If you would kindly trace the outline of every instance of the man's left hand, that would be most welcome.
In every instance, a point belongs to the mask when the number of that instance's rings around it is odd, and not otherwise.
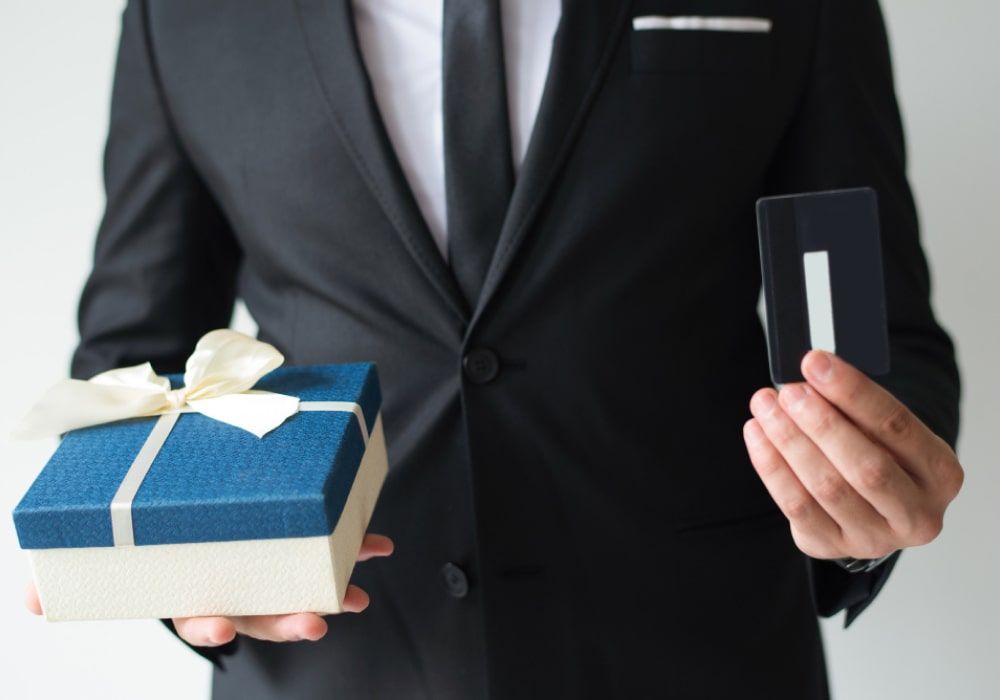
[[[941,532],[946,506],[959,494],[964,472],[953,450],[887,391],[849,364],[827,352],[812,351],[803,358],[802,371],[807,382],[784,385],[779,393],[769,387],[755,392],[749,406],[754,417],[744,425],[744,437],[752,463],[775,502],[789,520],[794,541],[805,554],[822,559],[851,558],[875,560],[903,547],[926,544]]]

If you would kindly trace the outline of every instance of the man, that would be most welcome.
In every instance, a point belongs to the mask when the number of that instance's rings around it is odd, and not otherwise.
[[[383,379],[391,470],[371,527],[395,540],[396,551],[357,568],[350,606],[362,615],[174,620],[177,633],[214,663],[217,698],[825,698],[828,694],[816,614],[857,616],[880,590],[901,549],[933,540],[963,477],[956,455],[958,380],[951,342],[932,317],[882,19],[875,0],[635,0],[504,1],[304,0],[266,3],[132,0],[124,13],[106,162],[108,204],[80,311],[81,342],[72,364],[75,377],[151,359],[159,372],[177,371],[201,333],[228,324],[237,295],[292,365],[375,359]],[[802,361],[807,383],[770,390],[764,340],[756,310],[760,284],[752,204],[758,196],[865,185],[879,192],[893,371],[877,384],[835,357],[812,352]],[[391,541],[370,535],[360,558],[389,554]]]

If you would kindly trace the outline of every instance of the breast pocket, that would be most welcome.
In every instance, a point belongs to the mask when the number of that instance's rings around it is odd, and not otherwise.
[[[771,32],[772,20],[763,17],[642,15],[633,17],[631,35],[632,70],[637,73],[684,72],[762,74],[770,71],[772,60]]]

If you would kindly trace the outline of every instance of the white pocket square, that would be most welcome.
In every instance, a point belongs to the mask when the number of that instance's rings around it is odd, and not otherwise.
[[[675,16],[647,15],[633,18],[633,30],[676,30],[769,33],[772,27],[772,21],[766,18],[752,17],[712,16]]]

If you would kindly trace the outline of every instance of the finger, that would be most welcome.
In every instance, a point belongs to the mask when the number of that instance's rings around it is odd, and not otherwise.
[[[35,615],[41,615],[43,611],[42,610],[41,603],[34,583],[30,583],[27,588],[25,594],[25,605],[30,612]]]
[[[779,402],[787,414],[853,488],[879,512],[896,532],[908,536],[916,521],[913,515],[920,507],[923,499],[920,491],[908,474],[885,449],[876,444],[827,401],[807,384],[787,384],[779,391]]]
[[[744,426],[744,438],[751,461],[771,497],[791,524],[798,546],[809,555],[821,558],[832,558],[840,555],[838,547],[841,537],[840,528],[807,491],[795,475],[777,450],[768,439],[756,419],[751,418]]]
[[[245,616],[233,618],[238,632],[261,640],[278,642],[299,641],[303,640],[316,641],[324,636],[328,629],[328,624],[323,617],[314,613],[297,613],[299,614],[280,615]],[[368,594],[362,589],[350,583],[345,594],[343,605],[344,612],[361,612],[367,607],[370,601]]]
[[[376,557],[382,557],[390,555],[394,550],[394,543],[390,538],[383,535],[373,534],[366,534],[363,540],[358,557],[358,561],[364,561]]]
[[[929,480],[935,483],[953,478],[957,461],[948,445],[919,420],[910,410],[887,391],[854,367],[832,354],[820,351],[811,351],[803,359],[801,368],[804,376],[815,389],[862,429],[897,456],[900,465],[911,473],[919,484]]]
[[[233,618],[236,630],[241,634],[265,641],[280,642],[301,641],[305,640],[316,641],[326,634],[328,627],[326,620],[320,615],[308,612],[280,615],[243,616]]]
[[[195,646],[215,647],[232,641],[236,634],[236,627],[230,618],[218,616],[204,617],[174,618],[173,621],[175,630],[182,639]]]
[[[888,524],[880,514],[852,488],[815,445],[795,424],[778,404],[776,393],[773,389],[764,389],[755,394],[751,402],[751,410],[763,429],[765,434],[809,493],[840,527],[845,540],[862,541],[866,547],[874,548],[876,543],[872,539],[876,533],[888,531]]]
[[[350,584],[346,590],[343,605],[344,611],[356,613],[360,612],[367,608],[370,602],[370,598],[367,592],[355,585]]]

